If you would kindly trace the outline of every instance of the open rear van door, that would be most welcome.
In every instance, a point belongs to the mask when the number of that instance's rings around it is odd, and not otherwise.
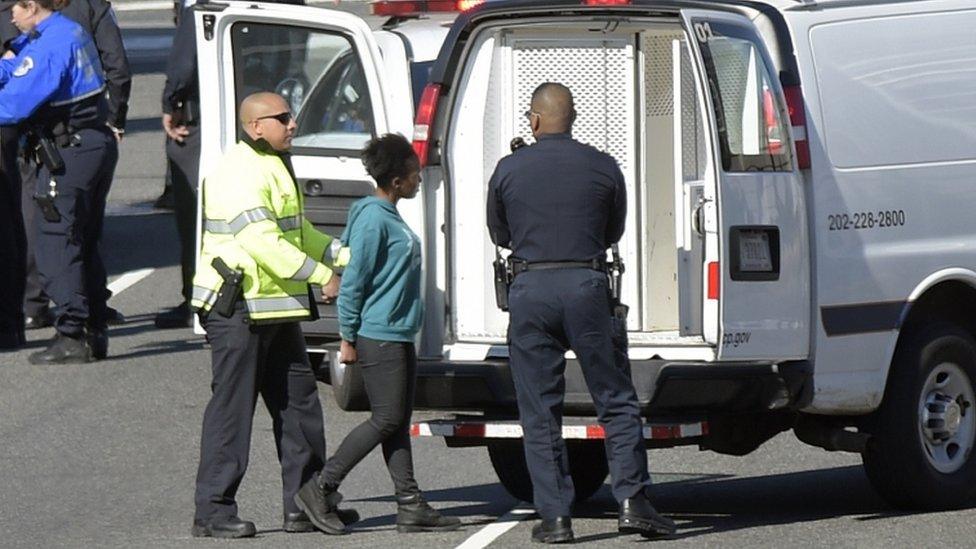
[[[350,203],[372,192],[375,187],[359,160],[360,150],[371,137],[394,131],[409,133],[411,120],[392,128],[388,117],[390,100],[379,69],[382,57],[370,30],[363,20],[351,14],[313,7],[263,4],[201,4],[196,13],[202,123],[201,179],[212,170],[225,150],[237,142],[242,133],[237,111],[241,101],[253,92],[274,91],[288,99],[298,127],[293,141],[292,158],[297,182],[305,198],[305,215],[318,229],[337,237],[345,227]],[[319,303],[320,320],[302,325],[310,344],[338,339],[338,326],[334,306]]]
[[[705,112],[711,126],[712,149],[716,158],[706,180],[696,225],[705,234],[705,256],[702,277],[704,299],[703,316],[705,340],[717,346],[719,360],[776,359],[805,358],[809,348],[810,292],[807,226],[802,179],[798,171],[783,93],[767,51],[756,29],[747,18],[733,14],[699,10],[682,10],[682,20],[691,39],[699,81],[705,91]]]

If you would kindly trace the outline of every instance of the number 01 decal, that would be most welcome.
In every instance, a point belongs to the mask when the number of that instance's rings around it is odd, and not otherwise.
[[[715,38],[711,28],[709,22],[703,23],[694,23],[694,30],[697,38],[699,42],[705,43],[710,39]]]

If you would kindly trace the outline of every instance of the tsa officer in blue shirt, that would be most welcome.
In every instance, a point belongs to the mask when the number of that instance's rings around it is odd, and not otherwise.
[[[534,542],[557,543],[573,541],[570,514],[574,496],[565,443],[561,435],[566,350],[575,351],[604,429],[614,496],[620,504],[619,531],[652,537],[674,533],[674,522],[656,512],[649,500],[650,481],[638,404],[627,361],[616,359],[605,251],[623,235],[626,212],[626,190],[622,173],[613,157],[573,139],[570,132],[576,116],[571,90],[558,83],[544,83],[535,90],[527,116],[537,142],[501,160],[488,184],[487,222],[492,242],[512,250],[514,278],[509,295],[510,362],[524,435],[526,460],[533,486],[534,502],[542,521],[531,532]]]
[[[41,171],[35,196],[38,218],[36,259],[47,293],[56,304],[56,336],[47,349],[30,355],[31,363],[76,363],[104,357],[107,351],[105,290],[106,274],[98,249],[103,223],[106,197],[118,154],[116,138],[107,125],[104,74],[92,38],[76,23],[57,12],[64,0],[19,0],[11,6],[12,21],[23,34],[11,42],[10,48],[16,56],[0,61],[0,125],[20,124],[29,131],[29,141],[35,144]]]

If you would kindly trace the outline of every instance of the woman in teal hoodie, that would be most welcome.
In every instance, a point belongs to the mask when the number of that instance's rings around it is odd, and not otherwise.
[[[457,529],[460,525],[459,518],[443,516],[426,503],[414,478],[409,431],[413,403],[417,362],[414,341],[422,323],[423,305],[420,294],[421,272],[420,241],[399,215],[395,205],[402,198],[415,198],[421,181],[419,161],[409,142],[400,135],[389,134],[369,142],[362,154],[363,163],[377,184],[376,193],[353,204],[342,240],[350,249],[351,257],[342,277],[338,302],[341,338],[340,361],[360,368],[371,407],[372,416],[350,432],[319,474],[306,483],[296,496],[296,502],[319,529],[332,534],[342,534],[345,528],[334,512],[342,496],[336,491],[342,480],[376,446],[382,444],[383,454],[394,485],[398,504],[397,530],[407,532]]]

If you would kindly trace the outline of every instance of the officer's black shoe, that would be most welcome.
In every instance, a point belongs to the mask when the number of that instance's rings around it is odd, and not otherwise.
[[[574,541],[574,535],[571,523],[571,517],[559,517],[552,519],[544,519],[538,524],[533,527],[532,534],[532,541],[538,543],[554,544],[561,543],[570,543]]]
[[[24,324],[25,330],[32,330],[44,328],[52,326],[55,320],[54,314],[51,310],[47,308],[35,315],[26,315]]]
[[[295,513],[287,513],[284,515],[283,530],[289,533],[299,533],[312,532],[317,529],[304,511]],[[335,509],[335,514],[346,527],[360,520],[359,512],[353,509]]]
[[[397,516],[397,531],[402,533],[421,532],[444,531],[455,530],[461,526],[461,521],[456,517],[448,517],[444,516],[434,509],[423,499],[420,493],[397,498],[398,507]]]
[[[119,325],[124,324],[126,320],[124,315],[119,311],[111,307],[106,307],[105,322],[110,325]]]
[[[620,512],[618,522],[618,528],[619,532],[627,534],[637,533],[646,538],[651,538],[671,535],[676,532],[676,525],[672,520],[659,514],[652,505],[646,491],[642,491],[634,496],[623,501],[620,506]]]
[[[342,495],[333,488],[320,485],[319,475],[315,474],[312,478],[303,485],[294,497],[295,504],[304,512],[315,527],[328,534],[335,535],[346,534],[345,525],[336,512],[338,505],[342,499]]]
[[[227,518],[220,518],[209,521],[203,521],[195,520],[191,529],[191,536],[196,537],[233,538],[244,538],[256,536],[256,529],[254,523],[249,521],[244,521],[237,517],[229,517]]]
[[[191,311],[189,306],[185,301],[179,306],[167,309],[159,313],[155,316],[154,323],[157,328],[165,329],[184,328],[191,326]]]
[[[105,359],[107,356],[108,344],[108,337],[107,330],[101,329],[89,329],[87,337],[88,343],[91,349],[92,358],[99,360]]]
[[[46,349],[29,355],[29,362],[34,365],[51,364],[87,363],[92,361],[92,350],[85,337],[77,339],[58,333]]]

